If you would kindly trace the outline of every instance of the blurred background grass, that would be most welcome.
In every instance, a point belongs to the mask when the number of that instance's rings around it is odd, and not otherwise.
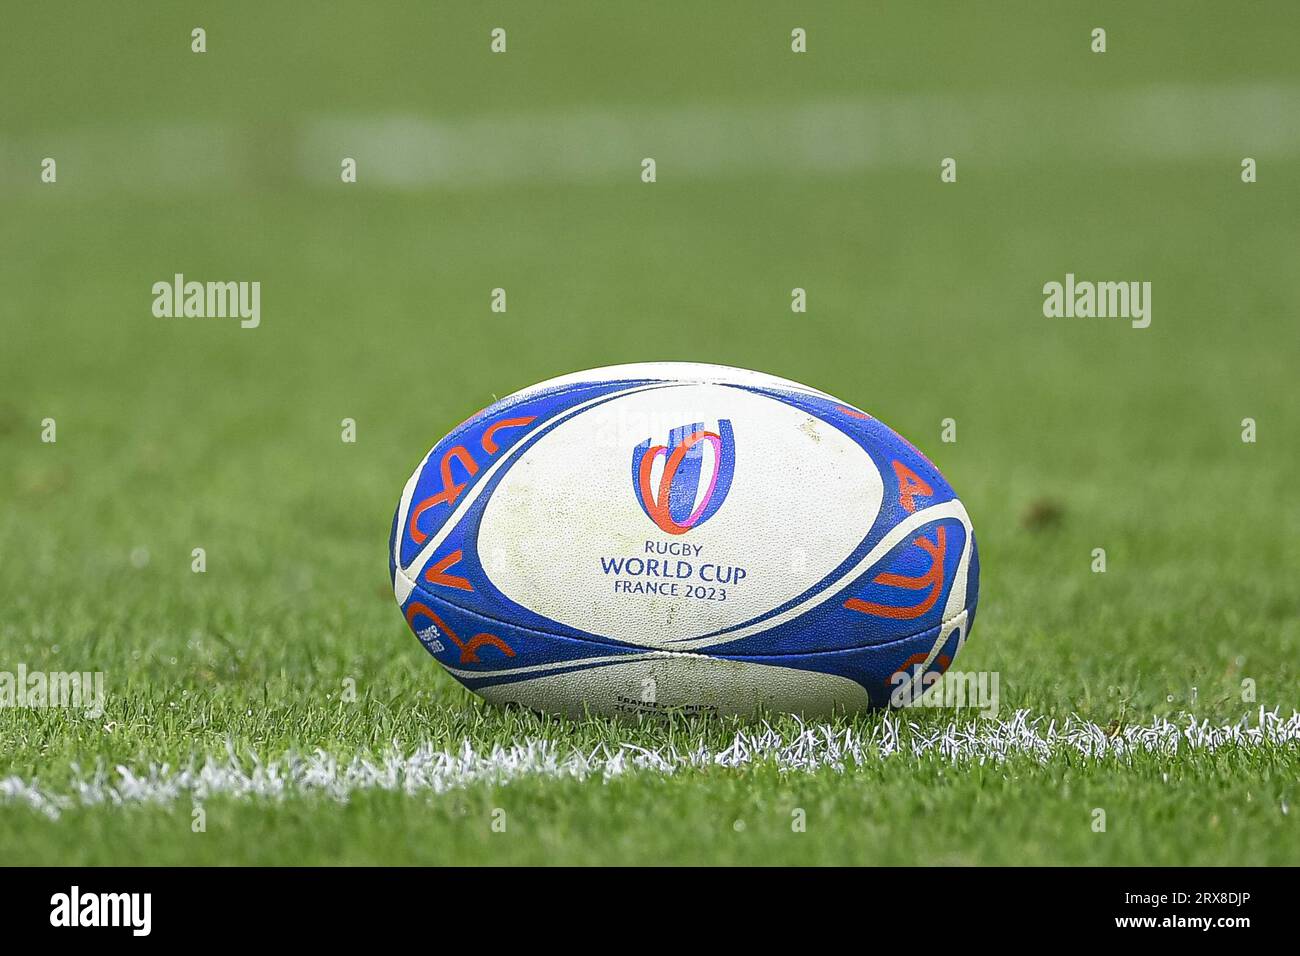
[[[368,744],[364,728],[290,719],[298,697],[332,707],[342,677],[357,677],[372,704],[421,697],[397,722],[401,735],[468,733],[446,710],[479,707],[425,656],[392,606],[383,553],[393,505],[410,468],[450,425],[512,389],[574,369],[628,361],[692,359],[761,369],[841,394],[908,436],[948,474],[976,522],[984,568],[980,615],[960,667],[1001,671],[1004,705],[1107,720],[1186,711],[1221,721],[1242,716],[1241,679],[1254,677],[1262,705],[1295,706],[1300,519],[1295,496],[1300,104],[1295,4],[910,4],[426,5],[259,3],[190,11],[139,4],[51,4],[8,11],[0,68],[0,394],[0,665],[107,671],[117,719],[138,721],[118,738],[63,715],[17,715],[0,766],[28,774],[62,760],[178,755],[232,738],[272,745]],[[1083,279],[1151,281],[1153,324],[1043,318],[1041,286],[1070,272]],[[180,271],[190,280],[260,280],[263,324],[153,317],[151,285]],[[443,153],[393,150],[410,129],[469,138]],[[359,160],[358,184],[337,181],[342,156]],[[489,54],[488,31],[507,28],[509,53]],[[643,156],[660,158],[657,184],[638,181]],[[939,183],[939,159],[958,159],[958,183]],[[58,159],[58,185],[38,182],[43,157]],[[1091,27],[1107,28],[1109,52],[1089,53]],[[809,54],[789,52],[792,27],[808,30]],[[1259,183],[1240,182],[1242,157],[1259,160]],[[465,178],[438,176],[446,157],[468,164]],[[808,289],[809,313],[790,313],[794,286]],[[507,289],[509,312],[489,312],[489,291]],[[192,27],[207,29],[208,53],[189,52]],[[58,420],[58,444],[38,441],[44,417]],[[342,418],[358,421],[358,444],[339,442]],[[939,443],[940,421],[957,419],[957,444]],[[1240,421],[1259,421],[1259,443],[1241,443]],[[208,573],[190,573],[193,547],[207,549]],[[1095,547],[1108,550],[1108,573],[1089,573]],[[269,731],[262,720],[277,705],[289,722]]]

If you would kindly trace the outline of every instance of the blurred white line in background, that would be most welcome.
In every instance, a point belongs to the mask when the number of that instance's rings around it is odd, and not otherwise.
[[[902,94],[761,104],[702,103],[662,108],[575,107],[561,112],[455,117],[407,114],[295,117],[273,122],[99,125],[18,136],[0,132],[0,191],[14,192],[19,182],[36,184],[42,158],[56,157],[61,181],[72,195],[122,191],[161,195],[229,189],[274,189],[287,185],[339,183],[342,158],[357,159],[361,184],[394,190],[479,189],[509,184],[638,182],[643,158],[656,159],[659,183],[751,175],[841,175],[889,169],[937,170],[941,158],[954,156],[965,176],[981,168],[1115,166],[1210,161],[1235,169],[1245,155],[1263,161],[1300,156],[1300,87],[1283,85],[1205,86],[1172,85],[1139,89],[960,95]]]
[[[655,158],[660,182],[766,173],[838,174],[891,168],[932,168],[937,178],[940,159],[954,156],[967,168],[1052,164],[1141,164],[1219,159],[1235,168],[1242,157],[1300,156],[1300,88],[1263,86],[1233,88],[1169,86],[1132,91],[1010,97],[1003,95],[972,96],[902,95],[765,105],[695,105],[663,110],[582,110],[565,113],[449,119],[410,115],[320,118],[305,125],[297,158],[304,179],[324,182],[338,173],[325,158],[345,154],[357,158],[366,182],[399,189],[485,187],[505,183],[543,181],[637,181],[643,157]]]

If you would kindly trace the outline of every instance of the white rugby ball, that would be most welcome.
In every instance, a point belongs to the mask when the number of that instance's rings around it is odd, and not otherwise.
[[[390,568],[396,601],[421,643],[464,685],[491,701],[568,714],[694,711],[749,713],[762,709],[813,714],[894,704],[926,676],[947,669],[969,634],[978,592],[978,557],[967,511],[937,469],[907,441],[855,406],[803,385],[757,372],[691,363],[652,363],[609,367],[563,376],[517,392],[472,416],[434,446],[405,485],[392,526]]]

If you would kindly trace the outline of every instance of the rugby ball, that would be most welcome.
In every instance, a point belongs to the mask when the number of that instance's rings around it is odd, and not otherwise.
[[[390,569],[396,602],[419,641],[457,680],[489,701],[569,714],[679,711],[741,713],[763,710],[817,714],[898,703],[900,692],[947,668],[967,638],[976,608],[979,568],[971,522],[952,489],[924,454],[859,408],[804,385],[752,371],[688,362],[615,366],[571,374],[514,393],[469,418],[434,446],[407,481],[395,513],[390,544]]]

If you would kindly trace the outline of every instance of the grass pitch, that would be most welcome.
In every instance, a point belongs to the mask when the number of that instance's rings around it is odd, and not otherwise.
[[[544,741],[559,761],[575,753],[722,754],[762,723],[568,721],[494,710],[462,690],[417,646],[393,605],[384,558],[393,505],[410,468],[446,429],[508,391],[572,369],[639,360],[699,360],[757,368],[844,395],[917,443],[949,477],[974,519],[983,568],[979,619],[956,667],[1000,673],[1000,718],[1080,719],[1111,740],[1165,718],[1181,728],[1260,726],[1259,708],[1290,718],[1300,690],[1300,517],[1293,483],[1300,415],[1295,396],[1300,84],[1293,10],[1279,2],[1235,20],[1218,4],[1181,5],[1176,15],[1116,5],[1006,5],[999,15],[948,5],[624,8],[352,6],[303,22],[282,5],[231,5],[205,12],[44,7],[19,13],[0,67],[0,595],[0,671],[103,671],[109,700],[100,718],[62,709],[0,708],[0,859],[13,863],[1296,863],[1300,747],[1294,734],[1089,755],[1070,745],[961,759],[927,746],[802,767],[779,756],[566,775],[501,764],[446,788],[371,772],[389,756],[478,754]],[[262,323],[153,317],[150,287],[180,272],[198,280],[260,280]],[[1041,287],[1065,277],[1152,282],[1153,323],[1043,317]],[[974,715],[914,710],[901,728],[910,744],[997,726]],[[290,771],[285,788],[193,783],[210,766]],[[892,717],[875,713],[833,722],[830,732],[877,743]],[[315,753],[343,768],[316,788],[290,773]],[[508,29],[508,53],[489,54],[489,29]],[[802,732],[790,717],[769,722],[787,744]],[[339,182],[340,157],[358,159],[358,183]],[[1106,26],[1109,51],[1090,53],[1089,30]],[[808,30],[809,53],[790,53],[792,27]],[[791,288],[808,289],[808,313],[790,312]],[[189,52],[194,26],[207,28],[208,53]],[[939,161],[957,159],[957,183],[940,183]],[[659,159],[657,183],[639,181],[645,156]],[[508,313],[488,311],[495,287],[508,290]],[[57,184],[39,181],[44,157],[57,159]],[[1258,183],[1241,182],[1242,158],[1258,161]],[[342,419],[356,420],[357,442],[340,441]]]

